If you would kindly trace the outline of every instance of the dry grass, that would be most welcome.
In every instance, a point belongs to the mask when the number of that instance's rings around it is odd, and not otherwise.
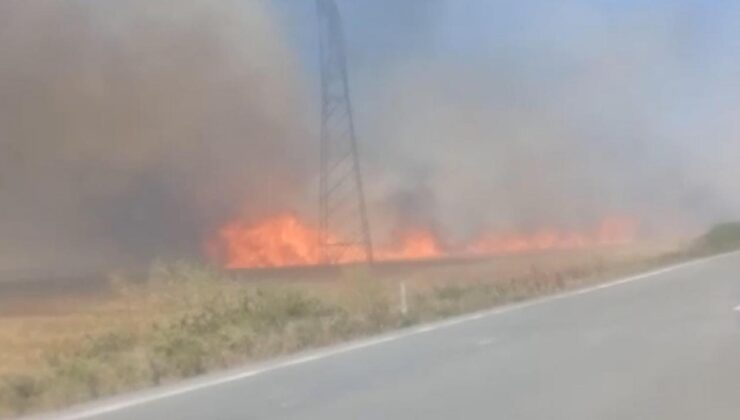
[[[0,416],[66,406],[93,398],[166,382],[240,364],[315,347],[541,295],[641,270],[665,262],[655,257],[664,254],[665,248],[652,247],[533,255],[447,265],[419,265],[384,273],[353,266],[322,280],[296,278],[280,282],[242,281],[210,269],[182,263],[154,265],[144,282],[113,278],[110,295],[39,299],[0,303],[0,314]],[[402,280],[408,289],[408,314],[401,315],[398,288]]]

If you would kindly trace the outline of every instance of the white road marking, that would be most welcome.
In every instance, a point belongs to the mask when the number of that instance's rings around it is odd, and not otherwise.
[[[89,404],[57,415],[50,414],[43,418],[62,420],[80,420],[102,415],[143,404],[188,393],[213,386],[230,383],[265,373],[303,364],[341,354],[374,346],[412,336],[452,326],[501,314],[520,310],[545,303],[552,302],[609,288],[675,271],[690,266],[729,256],[739,252],[732,252],[690,261],[628,277],[614,281],[580,289],[478,312],[387,334],[297,356],[286,360],[272,362],[259,367],[252,367],[219,375],[213,375],[164,389],[160,388]]]
[[[734,307],[733,310],[737,312],[740,312],[740,305],[738,305]]]
[[[435,329],[433,325],[425,325],[414,329],[413,331],[416,333],[422,333],[431,331]]]

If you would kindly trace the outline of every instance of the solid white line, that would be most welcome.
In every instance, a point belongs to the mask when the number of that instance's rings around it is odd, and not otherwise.
[[[142,393],[125,396],[90,404],[63,414],[56,415],[51,414],[44,418],[63,420],[80,420],[102,415],[158,400],[192,392],[205,388],[237,381],[269,372],[307,363],[356,350],[362,349],[416,335],[425,333],[492,316],[523,309],[542,304],[585,294],[664,274],[690,266],[699,264],[731,255],[738,252],[732,252],[686,262],[636,275],[610,282],[549,296],[478,312],[387,334],[301,355],[285,360],[269,363],[261,367],[254,367],[217,376],[193,380],[189,383],[177,385],[170,388],[150,390]],[[739,304],[734,310],[740,310]]]

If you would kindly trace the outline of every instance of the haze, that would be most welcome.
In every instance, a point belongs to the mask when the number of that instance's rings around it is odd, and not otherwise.
[[[684,234],[724,219],[740,210],[737,127],[733,113],[740,101],[737,73],[738,8],[721,10],[691,2],[652,2],[649,6],[610,1],[526,2],[356,0],[339,2],[346,29],[351,80],[374,235],[382,241],[408,226],[432,229],[448,241],[465,240],[484,230],[525,230],[548,226],[576,229],[592,226],[601,218],[614,215],[637,218],[643,235]],[[77,266],[141,263],[154,258],[203,257],[203,244],[214,231],[235,217],[251,220],[280,211],[293,211],[310,221],[316,218],[317,134],[319,111],[315,16],[313,2],[164,0],[156,1],[71,0],[64,2],[6,1],[0,6],[0,142],[5,152],[0,155],[0,251],[5,268]]]

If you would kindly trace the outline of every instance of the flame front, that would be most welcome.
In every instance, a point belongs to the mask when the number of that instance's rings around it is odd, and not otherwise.
[[[399,239],[396,244],[386,249],[381,249],[377,254],[378,259],[383,260],[412,260],[438,258],[444,255],[440,246],[438,238],[429,230],[419,229],[415,229],[406,231],[399,235]]]
[[[231,222],[219,230],[215,243],[210,248],[215,250],[216,257],[221,260],[227,268],[270,267],[297,265],[313,265],[321,262],[321,256],[319,242],[321,238],[320,231],[303,223],[294,215],[286,213],[266,219],[259,223],[251,225],[239,220]]]
[[[376,259],[381,261],[430,259],[458,256],[504,255],[538,251],[576,249],[591,247],[628,244],[634,240],[637,232],[637,223],[629,217],[610,217],[602,220],[596,228],[586,232],[570,231],[547,228],[528,233],[485,233],[466,245],[450,250],[442,247],[438,236],[429,229],[411,229],[398,234],[392,244],[376,248]],[[239,220],[228,223],[218,231],[216,237],[209,242],[210,254],[227,268],[278,267],[282,266],[315,265],[323,262],[320,244],[323,235],[320,230],[303,222],[293,214],[285,213],[252,224]],[[359,248],[346,253],[335,262],[344,263],[362,260],[363,254]],[[325,234],[330,243],[338,242],[329,231]]]
[[[637,223],[632,219],[625,217],[610,217],[602,220],[597,228],[590,232],[561,231],[554,229],[544,229],[528,234],[505,234],[487,233],[481,236],[466,248],[468,253],[478,255],[501,255],[537,251],[575,249],[599,246],[616,245],[623,245],[632,242],[635,238],[637,230]]]

